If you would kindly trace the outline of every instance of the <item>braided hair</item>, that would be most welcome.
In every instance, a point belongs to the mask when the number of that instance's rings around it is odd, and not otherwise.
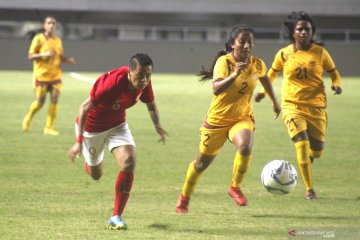
[[[233,49],[231,46],[235,43],[235,39],[238,37],[241,32],[249,32],[253,34],[256,32],[249,26],[245,24],[241,24],[234,27],[233,27],[225,44],[225,48],[217,53],[209,69],[205,69],[203,65],[198,75],[199,76],[201,77],[199,81],[204,82],[209,80],[213,78],[213,72],[216,62],[218,58],[229,53],[233,51]]]

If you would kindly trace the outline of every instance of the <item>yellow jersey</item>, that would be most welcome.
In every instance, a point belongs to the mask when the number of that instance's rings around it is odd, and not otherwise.
[[[42,33],[36,35],[33,39],[29,49],[29,54],[39,53],[43,53],[49,51],[55,52],[55,55],[52,57],[43,57],[34,60],[33,66],[34,70],[34,78],[39,81],[44,81],[44,82],[56,80],[60,80],[62,71],[61,70],[61,59],[63,55],[63,47],[61,39],[57,36],[52,38],[48,38]]]
[[[227,89],[218,95],[214,95],[209,109],[207,114],[206,121],[209,125],[216,126],[229,126],[239,121],[244,117],[253,115],[251,100],[253,93],[259,78],[265,76],[267,69],[262,59],[252,56],[250,58],[250,64],[235,80]],[[216,62],[213,73],[213,79],[226,78],[234,71],[236,61],[231,53],[220,57]]]
[[[276,55],[272,65],[272,69],[277,72],[283,70],[283,75],[284,77],[282,85],[282,103],[285,104],[286,102],[313,107],[326,107],[326,98],[324,82],[322,78],[323,70],[330,72],[335,70],[335,65],[331,57],[325,48],[316,44],[312,44],[311,48],[307,51],[301,50],[294,51],[293,43],[281,49],[280,49]]]

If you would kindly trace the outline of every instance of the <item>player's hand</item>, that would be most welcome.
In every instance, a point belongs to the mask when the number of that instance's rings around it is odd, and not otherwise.
[[[75,64],[76,62],[76,61],[74,57],[70,57],[66,59],[66,62],[70,64]]]
[[[55,56],[55,52],[53,51],[49,51],[45,52],[41,55],[44,57],[51,57]]]
[[[156,126],[156,130],[158,134],[159,134],[161,138],[157,141],[160,142],[162,142],[164,145],[166,141],[166,138],[169,137],[169,134],[160,126]]]
[[[237,76],[243,71],[250,65],[249,61],[245,61],[247,62],[236,62],[235,64],[235,68],[234,73],[238,74],[237,75]]]
[[[68,151],[68,156],[71,161],[73,161],[80,156],[80,154],[82,150],[82,144],[78,143],[74,144]]]
[[[277,119],[279,116],[281,112],[281,108],[280,106],[276,101],[273,105],[274,117],[274,119]]]
[[[265,94],[260,92],[259,92],[257,93],[256,93],[254,98],[255,102],[259,102],[263,99],[265,98]]]
[[[342,93],[342,88],[339,86],[332,85],[331,88],[334,92],[334,95],[340,94],[339,95]]]

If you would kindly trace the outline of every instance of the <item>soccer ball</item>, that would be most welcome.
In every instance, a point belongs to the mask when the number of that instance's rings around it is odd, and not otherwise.
[[[297,183],[298,176],[296,170],[289,162],[282,160],[273,160],[266,164],[262,171],[261,176],[261,181],[266,190],[274,194],[278,195],[282,195],[287,194],[293,191]]]

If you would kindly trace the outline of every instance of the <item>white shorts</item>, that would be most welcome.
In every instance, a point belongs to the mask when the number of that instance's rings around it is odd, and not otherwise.
[[[117,126],[102,132],[97,132],[93,133],[84,131],[83,135],[82,152],[86,163],[90,166],[95,166],[99,164],[103,161],[104,155],[104,147],[106,143],[110,152],[115,148],[120,146],[131,145],[136,146],[132,135],[127,123],[125,122]],[[75,127],[75,131],[77,137],[78,135],[78,126],[76,122]]]

